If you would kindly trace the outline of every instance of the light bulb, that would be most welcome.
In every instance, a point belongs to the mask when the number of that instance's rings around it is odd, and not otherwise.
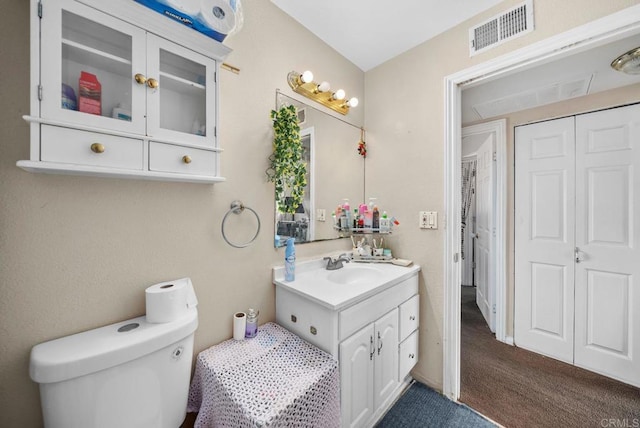
[[[312,81],[313,81],[313,74],[311,71],[307,70],[301,76],[301,81],[304,83],[308,83]]]
[[[317,92],[326,92],[330,90],[330,86],[329,82],[323,81],[317,87]]]
[[[345,91],[341,89],[339,89],[333,94],[332,98],[335,100],[341,100],[345,98]]]
[[[359,102],[359,100],[355,97],[353,97],[349,99],[346,104],[350,107],[354,107],[354,108],[358,106]]]

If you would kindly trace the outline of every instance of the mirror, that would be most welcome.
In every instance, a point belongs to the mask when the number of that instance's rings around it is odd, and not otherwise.
[[[298,100],[276,91],[276,110],[286,105],[294,105],[298,112],[298,120],[304,151],[304,160],[307,164],[307,183],[303,202],[296,210],[296,214],[284,214],[275,210],[275,247],[284,246],[289,238],[294,237],[296,244],[324,240],[340,238],[344,235],[334,228],[334,220],[331,215],[347,198],[352,208],[364,200],[364,170],[365,160],[357,151],[362,129]]]

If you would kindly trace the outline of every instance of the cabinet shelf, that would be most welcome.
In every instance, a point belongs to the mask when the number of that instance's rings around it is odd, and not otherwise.
[[[165,88],[188,95],[191,93],[198,95],[203,95],[206,88],[204,85],[182,78],[166,72],[160,71],[160,77],[164,79],[161,82],[161,88]]]
[[[94,68],[100,69],[111,73],[123,76],[127,76],[131,74],[131,69],[132,61],[79,43],[68,39],[62,39],[62,55],[64,59],[85,65],[89,65]]]

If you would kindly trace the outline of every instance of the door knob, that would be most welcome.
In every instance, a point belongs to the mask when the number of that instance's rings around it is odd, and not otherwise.
[[[580,251],[579,247],[575,247],[574,253],[575,255],[575,262],[578,263],[582,262],[584,259],[584,253],[581,251]]]

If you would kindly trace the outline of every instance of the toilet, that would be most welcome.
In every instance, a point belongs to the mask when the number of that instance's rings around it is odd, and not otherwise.
[[[149,323],[144,316],[39,344],[32,349],[30,363],[30,378],[39,384],[44,426],[50,428],[178,428],[185,419],[193,353],[194,333],[198,325],[198,311],[194,306],[183,316],[171,322],[156,324]]]

